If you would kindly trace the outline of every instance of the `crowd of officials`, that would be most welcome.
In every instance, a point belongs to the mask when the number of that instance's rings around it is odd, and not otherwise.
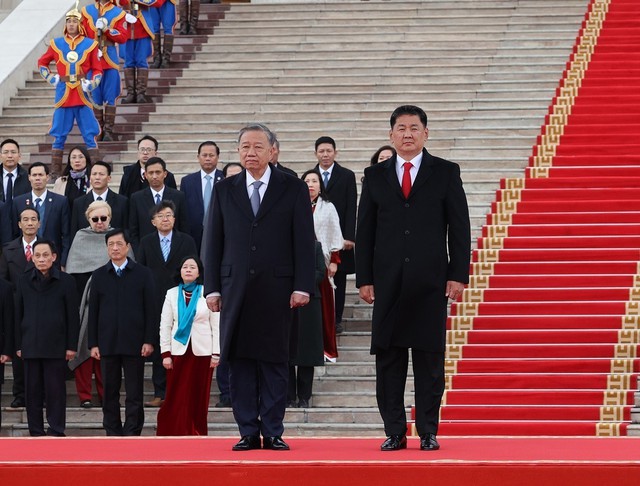
[[[53,137],[51,166],[36,161],[24,170],[17,140],[2,141],[0,240],[3,244],[0,291],[4,331],[0,362],[14,358],[14,406],[26,405],[30,435],[64,435],[67,363],[74,369],[81,405],[90,406],[91,375],[95,374],[102,405],[105,431],[110,435],[140,435],[143,423],[143,360],[152,360],[154,397],[147,405],[159,407],[158,433],[169,435],[205,434],[210,381],[215,368],[222,406],[231,406],[242,437],[233,450],[290,448],[282,439],[284,408],[310,405],[314,366],[337,359],[336,334],[341,333],[347,275],[355,273],[361,300],[374,305],[371,353],[376,355],[376,396],[388,439],[380,447],[387,452],[406,448],[406,417],[403,399],[410,348],[412,352],[416,392],[416,424],[423,451],[440,449],[436,437],[440,403],[444,388],[444,347],[447,298],[458,299],[468,278],[470,245],[468,208],[457,165],[429,154],[424,147],[428,138],[427,115],[414,105],[399,106],[390,117],[390,145],[379,148],[365,173],[358,212],[355,174],[336,162],[336,141],[324,135],[314,143],[318,164],[300,179],[278,163],[279,145],[274,133],[262,124],[248,125],[239,132],[238,149],[241,165],[217,169],[219,150],[214,142],[202,142],[196,154],[202,170],[183,178],[179,188],[165,161],[157,156],[158,141],[149,135],[138,140],[138,161],[124,168],[118,193],[109,189],[112,168],[100,160],[97,141],[114,141],[116,102],[121,92],[120,59],[126,91],[121,103],[148,103],[149,69],[170,65],[177,17],[180,35],[197,33],[200,0],[96,0],[66,13],[63,36],[52,39],[37,65],[42,78],[56,90],[50,133]],[[63,169],[64,142],[76,123],[85,145],[71,149]],[[120,379],[125,376],[125,421],[120,420]],[[46,402],[48,427],[45,432],[42,413]],[[181,397],[195,387],[203,393]],[[195,385],[207,381],[206,390]]]
[[[23,167],[19,142],[11,138],[1,141],[2,181],[0,188],[0,287],[2,291],[3,329],[2,363],[11,359],[14,377],[12,407],[26,407],[31,435],[64,435],[66,399],[65,380],[72,369],[81,407],[89,408],[100,402],[104,412],[104,426],[108,435],[139,435],[143,424],[143,405],[161,408],[158,418],[158,435],[206,435],[211,380],[215,371],[220,394],[219,408],[231,406],[228,364],[223,362],[218,368],[220,351],[218,314],[208,310],[202,286],[205,271],[200,256],[207,213],[218,182],[242,172],[243,166],[232,161],[220,169],[220,149],[214,141],[201,142],[195,155],[201,169],[183,177],[177,190],[176,179],[158,153],[158,140],[147,134],[138,141],[138,161],[124,167],[118,190],[110,186],[112,166],[100,160],[94,161],[84,145],[70,148],[61,176],[48,185],[49,167],[39,161]],[[305,172],[301,179],[307,184],[316,238],[316,282],[311,303],[299,310],[296,349],[289,363],[288,407],[309,407],[315,366],[337,359],[336,333],[341,333],[346,275],[353,272],[353,241],[355,236],[356,190],[354,173],[338,164],[336,144],[331,137],[320,137],[315,143],[316,166]],[[153,361],[153,398],[143,404],[144,359]],[[297,178],[297,173],[279,163],[279,144],[276,139],[269,163],[277,170]],[[120,376],[125,374],[125,421],[120,420],[119,402]],[[46,402],[48,429],[43,422],[43,407]],[[181,312],[191,315],[190,325],[181,316]],[[342,272],[342,287],[335,285]],[[182,338],[175,338],[180,325]],[[95,376],[95,395],[91,390]]]

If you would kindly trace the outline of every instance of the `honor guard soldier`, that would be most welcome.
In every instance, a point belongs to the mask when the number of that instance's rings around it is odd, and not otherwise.
[[[149,69],[147,58],[152,55],[152,41],[155,37],[158,13],[156,9],[159,0],[130,0],[131,10],[130,14],[137,19],[135,23],[130,22],[130,32],[129,39],[124,46],[124,56],[125,60],[124,73],[127,94],[122,103],[126,104],[135,103],[150,103],[151,99],[146,94],[148,81]]]
[[[177,0],[159,0],[156,4],[159,19],[156,25],[155,37],[153,42],[154,56],[151,67],[154,68],[168,67],[174,43],[174,27],[176,23],[176,10]],[[164,33],[163,50],[161,48],[160,25]]]
[[[86,6],[82,10],[82,25],[88,37],[98,40],[99,56],[103,72],[103,77],[99,86],[93,93],[94,113],[102,129],[101,141],[114,141],[113,131],[116,113],[116,101],[121,91],[118,54],[116,44],[125,44],[128,38],[128,31],[125,12],[114,4],[114,0],[95,0],[95,4]]]
[[[50,133],[55,139],[52,146],[51,179],[55,180],[61,174],[63,150],[66,139],[75,121],[80,129],[84,142],[92,157],[98,158],[96,138],[100,133],[100,127],[93,113],[92,92],[99,86],[102,76],[102,69],[98,56],[98,42],[86,37],[81,24],[82,16],[77,7],[67,12],[63,37],[52,39],[46,52],[38,61],[38,66],[41,76],[55,88],[55,106]],[[52,61],[56,64],[57,74],[52,73],[49,68]]]

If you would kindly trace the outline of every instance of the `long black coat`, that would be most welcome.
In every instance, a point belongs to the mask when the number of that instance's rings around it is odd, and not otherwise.
[[[292,321],[292,312],[289,305],[291,293],[295,290],[312,294],[315,288],[314,281],[315,248],[312,211],[306,184],[271,166],[271,176],[257,216],[253,216],[246,185],[246,171],[218,183],[214,192],[212,205],[208,215],[206,239],[203,243],[203,254],[205,258],[205,295],[218,291],[222,296],[222,307],[220,324],[221,344],[221,359],[246,358],[271,362],[287,362],[289,358]]]
[[[396,157],[366,169],[358,216],[356,286],[374,285],[375,297],[372,328],[372,352],[396,346],[441,353],[445,350],[447,300],[445,293],[447,280],[468,283],[470,256],[470,224],[467,204],[458,165],[431,155],[423,148],[423,159],[408,199],[404,199],[395,169]]]
[[[195,242],[189,234],[173,231],[170,250],[167,261],[165,263],[162,253],[158,232],[152,233],[142,238],[137,253],[135,254],[137,263],[148,267],[152,272],[154,278],[157,308],[161,310],[164,302],[167,290],[177,285],[176,276],[179,272],[179,266],[182,259],[188,256],[198,256]]]
[[[64,359],[68,350],[77,350],[79,327],[79,300],[76,289],[76,284],[73,277],[53,267],[50,271],[50,278],[44,281],[40,280],[38,270],[34,268],[19,279],[16,294],[16,323],[15,342],[16,350],[22,350],[22,359]]]
[[[88,348],[99,346],[101,356],[117,355],[140,356],[142,345],[146,343],[156,346],[159,339],[159,319],[160,313],[156,306],[155,285],[151,271],[129,259],[122,277],[118,277],[111,261],[93,272],[89,305],[88,338]]]
[[[340,226],[344,240],[355,241],[356,233],[357,191],[355,174],[352,171],[341,166],[336,162],[334,165],[328,185],[325,189],[329,199],[335,207],[340,219]],[[342,250],[340,253],[341,262],[338,267],[338,271],[350,274],[355,273],[354,250]],[[322,168],[316,165],[317,170],[322,174]]]
[[[0,277],[0,317],[2,320],[0,323],[0,354],[11,356],[14,354],[14,330],[15,326],[14,309],[14,296],[11,284]],[[0,378],[0,383],[3,383],[4,374]]]

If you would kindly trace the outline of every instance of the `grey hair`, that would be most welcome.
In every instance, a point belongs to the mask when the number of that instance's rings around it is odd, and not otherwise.
[[[272,147],[277,141],[275,133],[270,130],[267,126],[261,123],[251,123],[242,128],[239,133],[238,138],[238,144],[244,134],[249,131],[261,131],[266,135],[269,142]]]

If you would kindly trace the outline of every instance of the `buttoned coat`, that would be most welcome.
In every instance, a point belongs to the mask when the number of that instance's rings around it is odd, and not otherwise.
[[[38,234],[42,235],[42,239],[46,239],[54,242],[56,246],[60,265],[65,266],[71,242],[70,223],[71,218],[69,205],[66,197],[47,190],[47,196],[44,203],[45,207],[45,214],[44,221],[40,222],[41,226]],[[20,231],[18,225],[19,215],[21,211],[27,208],[35,208],[35,204],[32,198],[32,192],[27,193],[14,197],[12,205],[12,214],[11,221],[13,236],[14,239],[20,235]]]
[[[188,210],[187,214],[188,224],[188,232],[195,241],[198,252],[200,252],[203,232],[203,224],[205,215],[201,171],[196,172],[185,176],[181,179],[180,190],[185,196],[186,203]],[[216,169],[211,173],[213,189],[215,191],[215,185],[224,178],[223,174],[221,170]]]
[[[75,281],[73,277],[54,267],[50,270],[50,277],[45,281],[41,281],[38,276],[40,272],[34,268],[22,276],[18,282],[16,295],[15,318],[16,323],[15,340],[16,350],[22,350],[22,359],[65,359],[67,349],[77,351],[79,328],[79,299],[77,294]]]
[[[16,290],[17,282],[22,275],[34,267],[33,261],[27,262],[22,241],[22,235],[4,245],[2,249],[2,255],[0,255],[0,277],[10,282],[14,291]],[[36,242],[37,238],[32,244]]]
[[[151,270],[154,278],[156,299],[158,309],[162,308],[166,293],[171,288],[177,285],[176,277],[179,271],[179,266],[182,259],[188,256],[197,256],[197,252],[195,243],[189,234],[183,233],[174,230],[172,234],[170,250],[167,261],[164,260],[161,247],[159,234],[157,231],[143,237],[135,255],[138,263],[147,267]]]
[[[445,292],[447,280],[468,283],[470,256],[470,226],[468,208],[458,165],[431,155],[424,148],[422,162],[408,198],[404,198],[395,168],[396,156],[366,169],[358,216],[356,286],[374,285],[375,297],[372,326],[372,353],[395,346],[434,352],[445,352],[447,299]]]
[[[277,363],[288,362],[293,337],[290,298],[294,290],[313,293],[315,289],[314,269],[315,251],[312,215],[308,189],[305,183],[271,167],[270,180],[256,216],[253,215],[246,185],[246,171],[218,183],[214,192],[212,205],[207,222],[210,227],[202,249],[205,259],[205,295],[218,291],[222,296],[222,309],[220,319],[221,359],[245,358]]]
[[[101,356],[115,355],[140,356],[142,345],[146,343],[156,346],[159,340],[158,327],[160,312],[156,305],[155,286],[151,270],[129,259],[122,277],[118,277],[111,261],[93,272],[89,305],[88,338],[88,348],[99,346]]]
[[[142,237],[146,235],[157,231],[151,221],[150,210],[156,204],[152,193],[148,187],[133,194],[129,201],[129,230],[131,237],[134,253]],[[177,190],[165,185],[163,195],[163,200],[170,200],[176,205],[174,228],[184,233],[188,232],[188,224],[187,209],[184,194]]]

